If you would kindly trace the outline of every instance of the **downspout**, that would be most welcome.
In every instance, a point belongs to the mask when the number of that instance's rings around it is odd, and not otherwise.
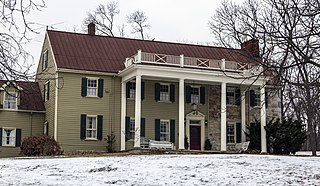
[[[33,133],[32,135],[33,127],[33,123],[32,118],[33,112],[30,112],[30,134],[32,137]]]

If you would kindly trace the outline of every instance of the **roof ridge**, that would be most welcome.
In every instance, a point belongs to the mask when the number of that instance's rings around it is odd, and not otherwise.
[[[92,37],[100,37],[114,39],[127,40],[131,40],[141,42],[154,42],[167,44],[180,45],[185,45],[197,47],[203,47],[210,48],[223,49],[239,51],[243,51],[243,50],[235,48],[231,48],[215,46],[205,45],[194,44],[177,42],[169,41],[148,40],[137,39],[135,38],[121,37],[114,36],[96,35],[89,35],[85,33],[70,32],[66,31],[51,30],[47,30],[47,32],[57,32],[61,33],[78,35]]]

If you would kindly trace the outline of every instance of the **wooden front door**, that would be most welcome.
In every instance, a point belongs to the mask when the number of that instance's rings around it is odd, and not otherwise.
[[[201,126],[190,126],[190,150],[201,150]]]

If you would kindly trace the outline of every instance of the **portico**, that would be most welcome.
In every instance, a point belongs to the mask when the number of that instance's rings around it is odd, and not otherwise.
[[[241,142],[246,140],[244,133],[246,129],[246,112],[245,108],[246,103],[245,94],[251,87],[259,87],[261,96],[260,111],[262,141],[261,142],[262,152],[266,152],[266,139],[264,127],[266,124],[266,110],[264,102],[265,86],[266,77],[252,78],[247,72],[253,69],[261,70],[260,68],[245,66],[232,61],[218,60],[202,59],[186,57],[184,55],[176,56],[164,55],[148,53],[144,53],[139,50],[136,55],[126,60],[125,64],[126,68],[118,74],[122,78],[121,109],[121,151],[126,150],[126,126],[127,106],[127,99],[126,95],[127,89],[126,83],[133,80],[135,81],[134,116],[134,136],[133,143],[134,148],[140,148],[140,143],[142,128],[149,126],[155,118],[146,118],[147,122],[146,126],[141,126],[141,118],[145,114],[141,112],[142,103],[141,94],[141,87],[142,81],[164,81],[173,83],[178,85],[177,112],[177,118],[178,134],[177,149],[185,149],[185,137],[189,138],[190,143],[190,119],[185,123],[187,116],[185,111],[186,107],[186,84],[191,84],[195,82],[202,85],[220,85],[221,88],[220,113],[221,138],[220,151],[227,151],[227,105],[226,101],[227,95],[227,86],[231,85],[236,86],[241,88]],[[205,112],[200,120],[199,126],[201,126],[201,150],[203,150],[205,136],[204,132],[205,128],[204,124]],[[169,129],[175,130],[174,126]],[[161,109],[156,112],[163,112]],[[153,96],[149,94],[145,96]],[[143,105],[146,107],[149,105]]]

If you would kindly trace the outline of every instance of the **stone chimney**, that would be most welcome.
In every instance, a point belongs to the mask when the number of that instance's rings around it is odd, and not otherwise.
[[[256,57],[260,57],[259,46],[259,40],[257,39],[251,39],[241,44],[241,50],[244,50],[250,53],[251,55],[252,53],[252,56]]]
[[[95,35],[95,24],[92,22],[88,24],[88,35]]]

